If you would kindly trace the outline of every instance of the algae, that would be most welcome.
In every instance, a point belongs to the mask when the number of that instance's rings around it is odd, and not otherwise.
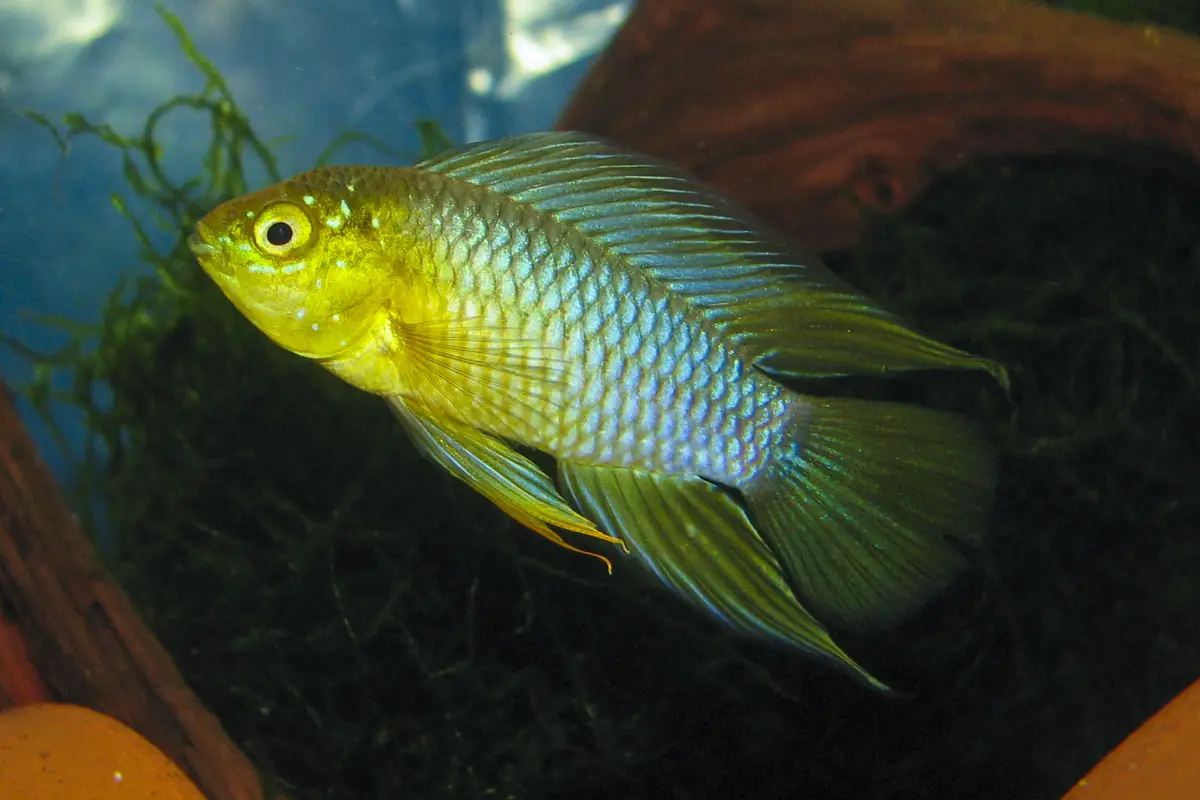
[[[897,395],[973,412],[999,442],[1004,458],[993,535],[974,573],[900,631],[853,643],[872,668],[916,695],[892,699],[868,692],[821,665],[743,643],[665,597],[543,542],[415,455],[382,404],[265,341],[212,287],[183,246],[190,224],[219,200],[243,192],[249,164],[275,178],[273,158],[211,65],[170,15],[163,15],[208,83],[203,92],[164,103],[135,138],[72,116],[57,136],[99,135],[123,157],[131,193],[155,211],[142,216],[120,201],[152,271],[133,275],[110,298],[101,322],[59,353],[41,354],[32,396],[46,409],[55,370],[72,376],[66,399],[86,410],[92,436],[80,476],[102,498],[121,545],[112,564],[193,687],[255,761],[291,798],[818,796],[1055,798],[1134,726],[1194,678],[1200,658],[1197,516],[1197,374],[1200,175],[1189,165],[1172,177],[1086,160],[1043,159],[977,164],[941,182],[907,213],[879,221],[859,248],[833,261],[852,280],[940,337],[1003,361],[1013,373],[1013,399],[970,377],[925,376],[888,387]],[[184,107],[209,119],[214,138],[195,179],[176,183],[161,171],[155,121]],[[154,246],[153,223],[170,234],[167,246]]]
[[[1068,9],[1092,14],[1131,24],[1147,24],[1167,26],[1187,30],[1194,30],[1200,26],[1200,8],[1190,0],[1045,0],[1047,5],[1054,5]]]

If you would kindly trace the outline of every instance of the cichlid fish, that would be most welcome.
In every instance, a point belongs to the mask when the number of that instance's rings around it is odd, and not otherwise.
[[[994,480],[993,452],[971,425],[956,416],[904,404],[801,395],[780,379],[882,374],[925,368],[980,368],[1005,381],[1001,367],[917,334],[732,202],[668,165],[579,134],[538,133],[473,145],[402,168],[350,166],[317,169],[221,205],[199,222],[189,243],[200,264],[241,312],[278,345],[319,363],[352,385],[385,398],[419,450],[541,536],[576,551],[563,534],[590,537],[612,553],[628,553],[674,592],[743,634],[797,647],[834,660],[878,688],[883,686],[834,643],[824,624],[858,630],[892,623],[919,607],[965,563],[959,547],[982,536]],[[557,462],[558,485],[516,448],[513,444],[546,452]]]

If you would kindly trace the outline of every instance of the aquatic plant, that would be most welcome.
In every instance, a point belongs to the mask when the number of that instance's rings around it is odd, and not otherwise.
[[[28,391],[40,409],[61,398],[85,410],[91,435],[80,478],[102,501],[120,545],[112,563],[190,682],[239,743],[295,799],[344,797],[682,797],[736,795],[750,782],[761,796],[1056,797],[1154,707],[1194,678],[1200,643],[1192,619],[1200,604],[1196,461],[1183,442],[1196,441],[1197,358],[1200,233],[1192,217],[1200,192],[1195,170],[1174,181],[1094,162],[1057,159],[977,165],[943,182],[904,215],[878,221],[867,241],[834,263],[857,284],[938,336],[998,358],[1014,372],[1014,399],[962,377],[921,376],[881,390],[981,415],[1006,456],[994,532],[977,574],[897,633],[856,643],[873,669],[922,695],[914,700],[883,699],[812,663],[740,643],[661,595],[544,544],[416,456],[381,404],[268,343],[211,287],[182,244],[192,222],[218,201],[245,190],[248,168],[276,178],[273,158],[221,78],[173,17],[163,16],[207,82],[201,93],[167,100],[133,137],[70,115],[63,131],[43,119],[65,148],[75,136],[99,136],[123,159],[130,195],[116,203],[138,238],[142,263],[109,298],[100,322],[58,353],[38,355],[38,377]],[[163,116],[186,110],[208,119],[213,137],[195,177],[179,183],[164,173],[157,127]],[[51,390],[55,370],[72,376],[66,397]]]
[[[1055,5],[1077,11],[1090,13],[1128,23],[1159,24],[1186,30],[1193,30],[1200,26],[1200,9],[1188,0],[1044,0],[1050,5]]]

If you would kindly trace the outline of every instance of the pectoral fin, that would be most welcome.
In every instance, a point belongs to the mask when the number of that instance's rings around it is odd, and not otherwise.
[[[551,526],[617,544],[621,541],[600,531],[593,523],[570,508],[555,488],[550,478],[531,461],[501,441],[468,425],[449,420],[440,419],[397,398],[390,398],[389,403],[417,448],[427,457],[482,494],[519,522],[562,547],[599,558],[611,569],[611,563],[603,556],[580,549],[566,542]]]
[[[560,460],[559,477],[565,493],[604,528],[622,537],[634,556],[672,591],[736,630],[757,638],[796,647],[829,659],[881,690],[888,688],[860,666],[833,641],[821,623],[802,606],[790,588],[776,558],[756,532],[742,507],[723,491],[698,477],[665,476],[626,468],[589,466]]]

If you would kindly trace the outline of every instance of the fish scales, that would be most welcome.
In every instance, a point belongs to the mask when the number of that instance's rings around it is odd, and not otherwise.
[[[431,200],[427,212],[409,219],[434,231],[433,263],[453,300],[451,311],[505,331],[498,335],[536,344],[530,351],[558,363],[548,369],[533,368],[517,373],[487,363],[485,342],[476,347],[472,368],[484,394],[470,407],[448,409],[495,433],[563,457],[675,473],[693,473],[736,486],[751,478],[764,464],[764,454],[781,435],[785,388],[760,377],[724,338],[665,289],[556,219],[478,186],[414,174],[412,185]]]

